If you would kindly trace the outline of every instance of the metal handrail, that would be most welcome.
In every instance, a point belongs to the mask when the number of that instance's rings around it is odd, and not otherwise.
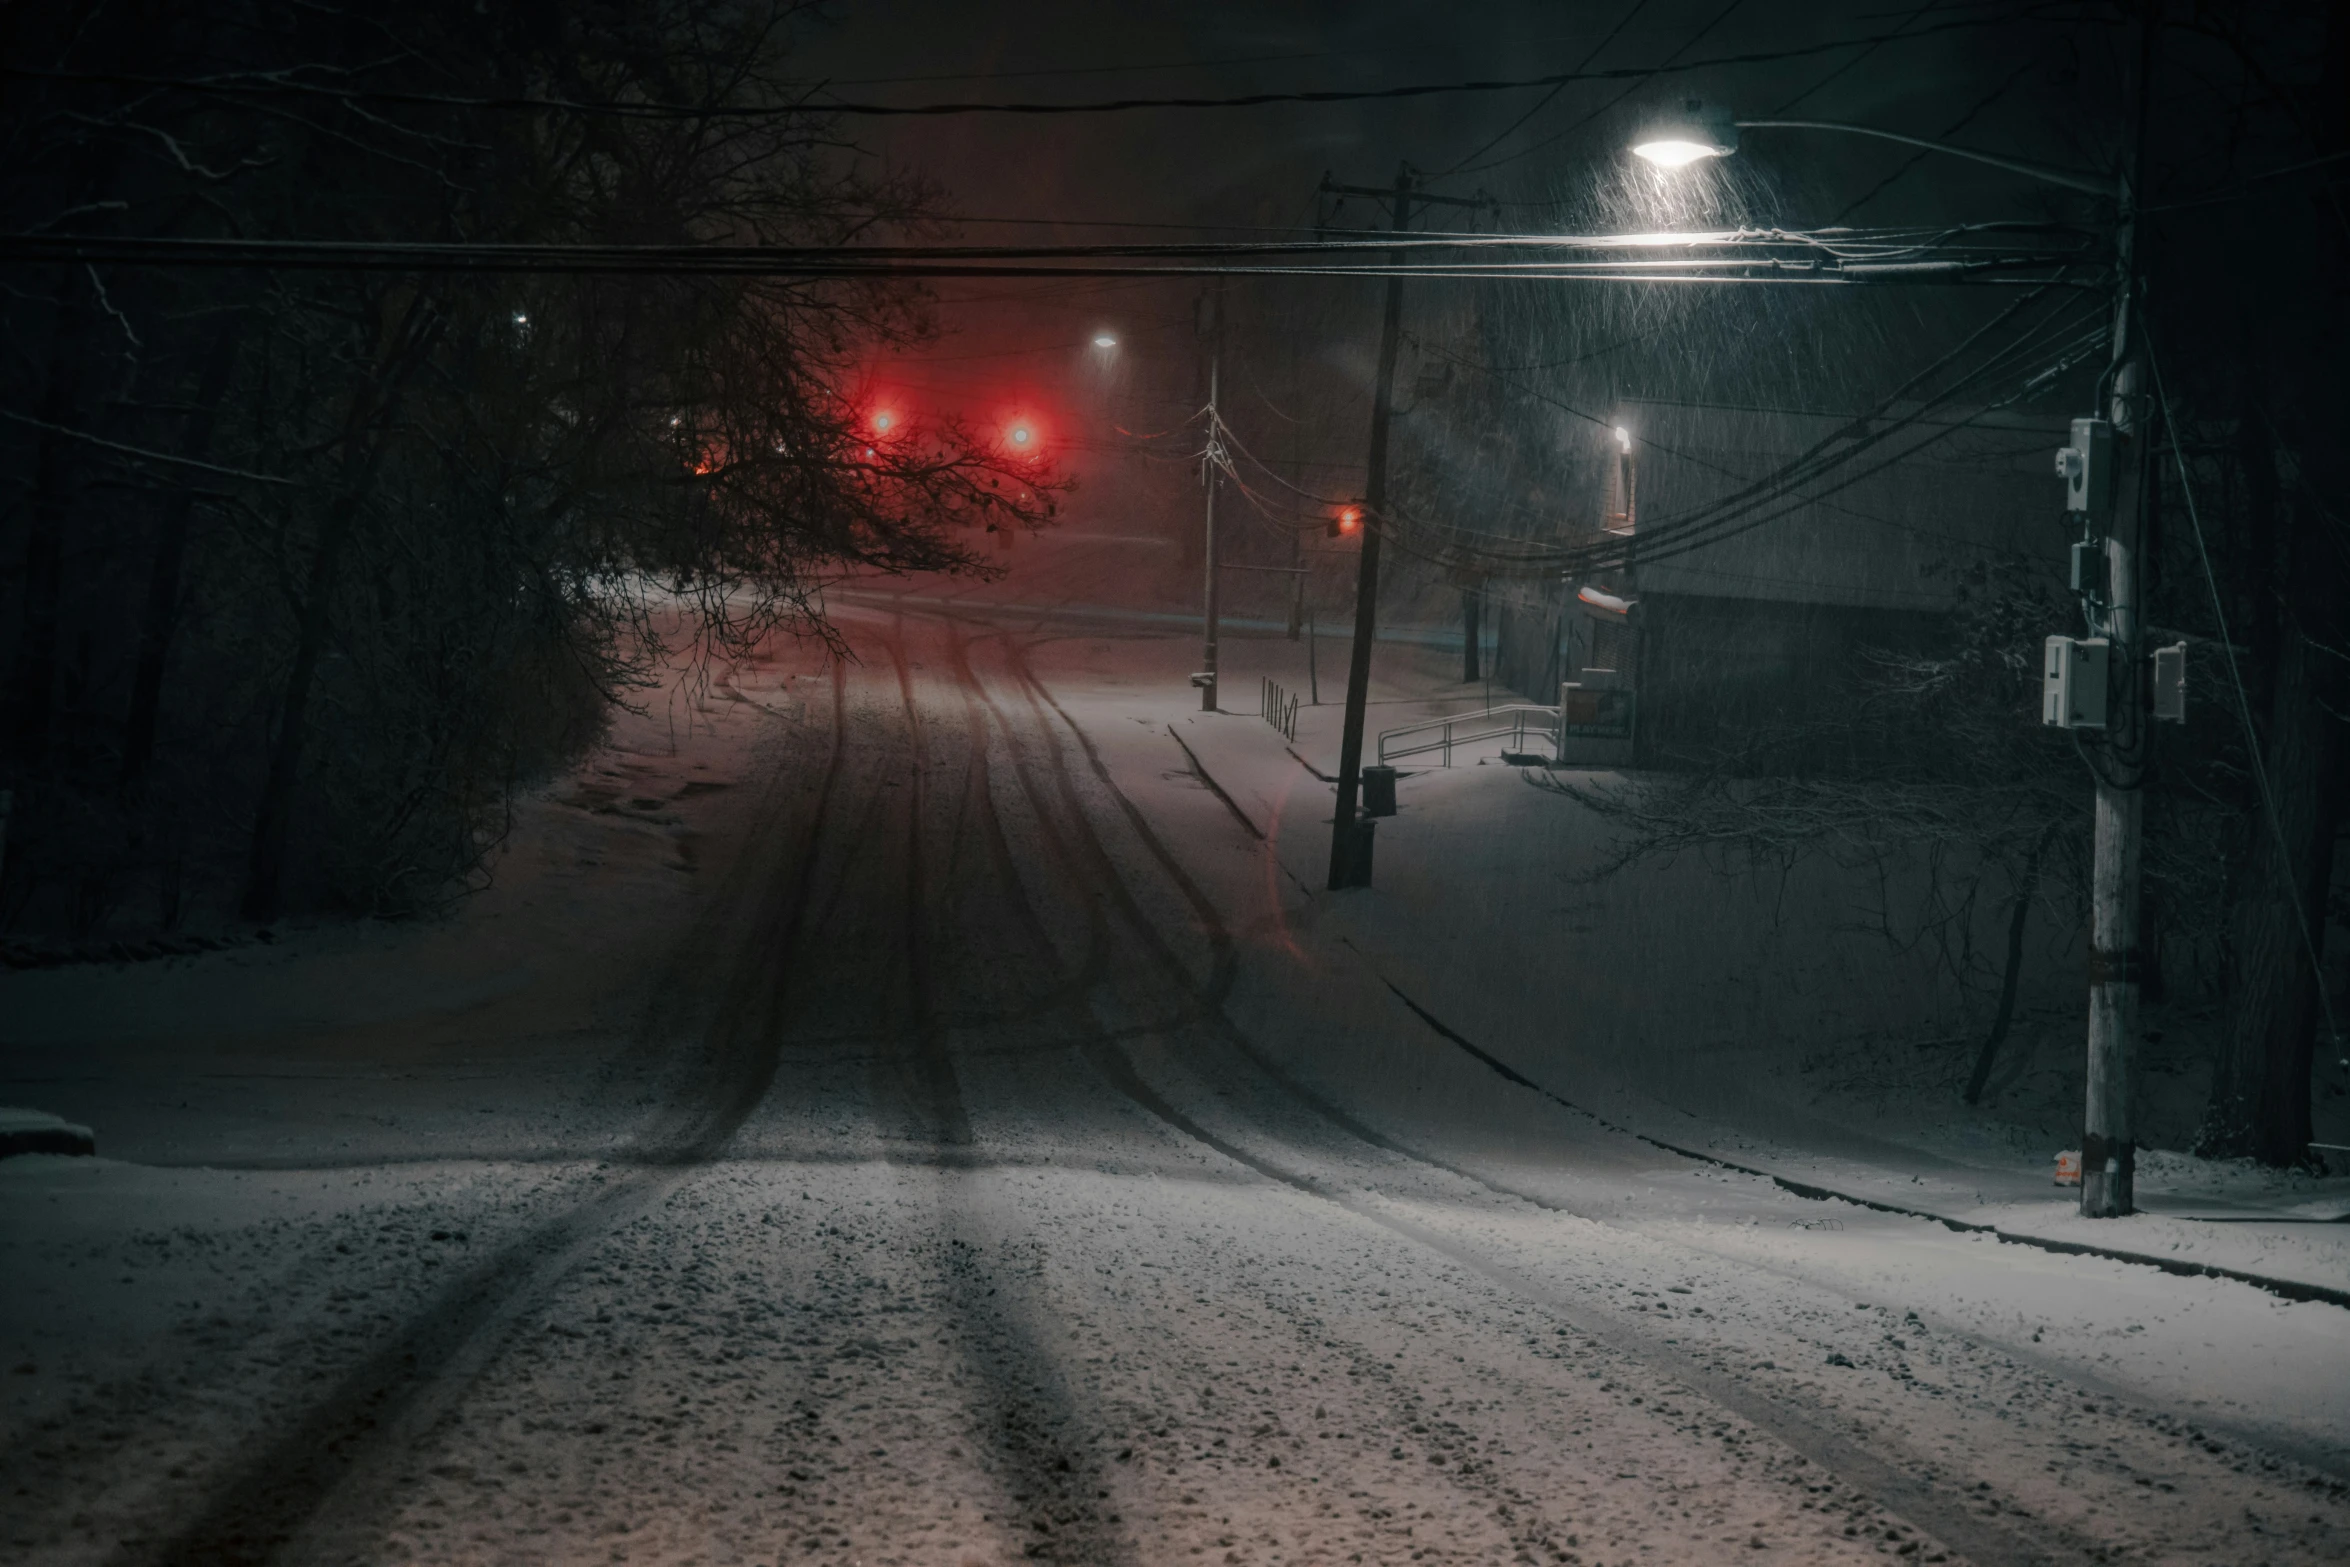
[[[1292,743],[1296,738],[1296,721],[1299,699],[1268,677],[1260,676],[1260,717]]]
[[[1376,753],[1382,766],[1391,760],[1440,750],[1443,754],[1443,766],[1450,767],[1453,747],[1508,736],[1521,751],[1530,719],[1541,719],[1555,754],[1560,708],[1521,704],[1419,722],[1379,733]],[[1412,745],[1390,745],[1402,737],[1441,731],[1438,738]],[[1488,725],[1473,732],[1461,732],[1459,727],[1474,724]],[[1508,717],[1508,723],[1494,722]]]

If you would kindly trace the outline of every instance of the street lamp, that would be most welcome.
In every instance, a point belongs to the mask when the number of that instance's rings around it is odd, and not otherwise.
[[[1738,126],[1723,109],[1691,97],[1674,110],[1651,115],[1638,132],[1630,149],[1636,156],[1665,169],[1678,169],[1703,160],[1732,154],[1738,147]]]
[[[2118,193],[2115,179],[1993,154],[1870,127],[1845,123],[1804,120],[1733,120],[1724,108],[1693,98],[1644,119],[1629,148],[1635,155],[1662,168],[1675,169],[1737,152],[1741,129],[1791,129],[1835,132],[1879,139],[1971,160],[2085,193],[2114,198]]]
[[[1112,350],[1118,346],[1118,338],[1109,331],[1102,331],[1093,336],[1091,340],[1093,348],[1104,350]]]
[[[2141,34],[2136,148],[2126,173],[2095,175],[1862,126],[1821,121],[1735,120],[1695,98],[1649,118],[1632,141],[1633,154],[1661,167],[1676,168],[1734,152],[1741,129],[1813,130],[1864,136],[1974,161],[2114,203],[2118,282],[2107,420],[2075,423],[2104,429],[2125,449],[2114,466],[2125,488],[2104,519],[2083,511],[2087,547],[2103,555],[2108,597],[2088,629],[2107,640],[2123,697],[2115,762],[2141,776],[2146,683],[2141,666],[2137,578],[2147,457],[2136,406],[2143,374],[2135,318],[2139,280],[2135,216],[2145,167],[2153,32],[2149,22]],[[2135,1139],[2132,1082],[2140,965],[2137,900],[2142,826],[2138,776],[2115,778],[2100,769],[2096,780],[2086,1101],[2082,1133],[2080,1213],[2086,1218],[2117,1217],[2134,1212]]]

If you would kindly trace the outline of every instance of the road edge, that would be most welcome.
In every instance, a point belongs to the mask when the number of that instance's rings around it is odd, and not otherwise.
[[[1691,1147],[1610,1118],[1557,1094],[1450,1027],[1393,982],[1367,953],[1347,942],[1367,969],[1432,1031],[1508,1081],[1531,1090],[1607,1128],[1676,1155],[1767,1180],[1796,1196],[1815,1201],[1842,1201],[1865,1209],[1936,1222],[1956,1232],[1989,1234],[2001,1242],[2064,1255],[2080,1255],[2156,1269],[2176,1276],[2220,1278],[2252,1286],[2295,1302],[2314,1302],[2350,1310],[2350,1289],[2215,1264],[2190,1261],[2126,1248],[2042,1235],[2027,1230],[1864,1195],[1813,1179],[1789,1176],[1760,1163],[1745,1162]],[[1205,760],[1169,726],[1168,732],[1198,776],[1263,847],[1268,836],[1212,774]]]

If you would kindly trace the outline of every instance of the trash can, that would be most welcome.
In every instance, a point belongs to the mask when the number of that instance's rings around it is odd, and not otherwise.
[[[1396,791],[1397,769],[1386,765],[1367,765],[1360,772],[1363,812],[1368,817],[1384,817],[1396,814]]]

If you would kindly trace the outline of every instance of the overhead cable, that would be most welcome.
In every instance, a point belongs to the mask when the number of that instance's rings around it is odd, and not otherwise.
[[[2279,854],[2280,877],[2295,860],[2285,838],[2261,743],[2251,713],[2248,692],[2239,667],[2222,597],[2213,570],[2195,492],[2151,335],[2145,341],[2147,360],[2175,464],[2199,560],[2213,606],[2221,644],[2261,804]],[[2323,977],[2323,967],[2317,940],[2302,900],[2289,884],[2279,890],[2292,908],[2337,1055],[2343,1050],[2344,1037]]]
[[[698,121],[812,115],[879,117],[930,117],[996,114],[1027,116],[1116,113],[1143,110],[1222,110],[1276,105],[1385,101],[1431,96],[1531,90],[1584,81],[1627,81],[1804,58],[1898,38],[1907,41],[1941,32],[1981,29],[2044,9],[2027,5],[2009,16],[1955,19],[1929,28],[1655,65],[1560,72],[1534,76],[1416,83],[1369,89],[1283,90],[1221,96],[1130,97],[1084,102],[974,101],[904,104],[801,98],[775,105],[679,104],[631,100],[579,100],[521,95],[481,96],[338,87],[265,71],[198,78],[171,78],[122,73],[53,71],[19,66],[0,66],[0,76],[234,97],[308,96],[343,101],[420,107],[585,114],[634,119]],[[801,94],[823,91],[819,84],[792,84]]]
[[[2082,260],[2092,239],[2068,246],[1990,242],[2001,231],[1986,226],[1932,240],[1764,231],[1661,236],[1508,236],[1380,243],[1346,240],[1177,245],[983,246],[775,246],[716,244],[651,245],[216,238],[183,235],[0,234],[0,261],[258,270],[540,275],[732,276],[768,280],[1259,276],[1774,283],[1832,285],[1883,283],[2042,284],[2059,279]]]

